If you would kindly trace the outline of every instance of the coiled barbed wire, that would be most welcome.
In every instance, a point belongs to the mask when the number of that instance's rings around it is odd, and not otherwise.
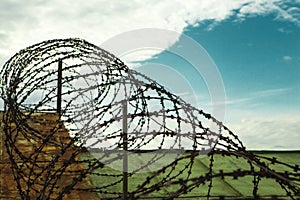
[[[207,184],[206,198],[211,198],[214,182],[229,176],[235,179],[241,177],[252,177],[252,198],[259,198],[258,191],[261,178],[274,179],[291,199],[296,199],[299,194],[300,177],[298,164],[294,166],[279,161],[275,158],[257,156],[247,152],[241,141],[226,126],[209,114],[190,105],[147,76],[128,68],[122,61],[106,51],[82,39],[61,39],[45,41],[22,50],[7,61],[1,70],[1,95],[5,104],[3,116],[6,152],[10,160],[12,172],[21,199],[59,199],[68,198],[75,192],[87,194],[91,199],[105,196],[112,199],[121,198],[125,194],[114,188],[124,181],[122,174],[107,172],[106,165],[121,172],[125,168],[129,181],[134,179],[134,174],[147,172],[142,182],[128,192],[127,199],[138,199],[173,186],[177,186],[163,199],[171,199],[182,196],[202,185]],[[233,171],[215,171],[215,157],[218,156],[243,158],[248,164],[248,169],[238,168]],[[202,174],[196,174],[195,169],[196,158],[199,154],[209,157],[208,171]],[[125,157],[130,161],[140,159],[140,163],[133,166],[122,166]],[[149,149],[153,150],[141,159],[138,152]],[[90,180],[93,175],[104,183],[99,185]],[[287,171],[276,170],[283,165]],[[157,177],[163,177],[157,182],[153,181]],[[107,181],[109,177],[114,177],[113,181]],[[225,190],[221,197],[227,196]]]

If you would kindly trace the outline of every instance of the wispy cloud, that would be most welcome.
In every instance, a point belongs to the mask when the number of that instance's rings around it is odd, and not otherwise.
[[[290,3],[294,1],[278,1],[277,6],[275,3],[275,10],[279,11],[278,12],[278,15],[276,19],[283,20],[287,20],[293,22],[298,25],[300,25],[300,9],[298,7],[292,6],[288,6],[289,2]]]
[[[250,105],[259,105],[256,103],[262,100],[260,99],[267,98],[272,96],[276,96],[284,94],[290,91],[292,89],[290,88],[277,88],[273,89],[269,89],[261,90],[254,92],[252,92],[248,93],[248,95],[244,97],[234,98],[229,98],[224,102],[215,102],[215,105],[223,105],[225,104],[227,106],[236,106],[241,107],[247,105],[247,107]],[[203,105],[207,106],[212,106],[212,102],[208,102]]]
[[[299,10],[295,7],[290,7],[286,1],[272,0],[249,0],[225,1],[221,0],[203,1],[194,0],[188,1],[133,1],[125,0],[121,2],[90,0],[87,4],[84,0],[65,1],[54,0],[52,1],[16,1],[2,0],[0,10],[0,44],[1,48],[0,53],[7,58],[20,49],[40,41],[52,38],[57,38],[80,37],[99,45],[106,40],[111,37],[122,32],[140,28],[159,28],[177,31],[178,33],[182,33],[187,26],[196,26],[202,21],[211,20],[213,25],[235,15],[239,18],[244,18],[250,15],[263,15],[267,13],[277,13],[277,18],[299,23]],[[135,60],[144,59],[157,54],[157,51],[149,55],[148,51],[146,56],[138,55]],[[174,38],[173,40],[166,43],[165,49],[175,43],[178,38]]]
[[[267,89],[254,92],[253,92],[249,95],[252,96],[254,98],[268,97],[270,96],[281,95],[289,91],[291,89],[289,88],[276,88],[274,89]]]
[[[283,56],[283,60],[286,61],[291,61],[292,59],[292,57],[290,56],[285,55],[287,56]]]
[[[283,20],[290,21],[298,25],[300,25],[300,23],[299,8],[289,5],[294,2],[291,0],[254,0],[252,1],[247,3],[242,6],[239,11],[238,16],[242,19],[250,15],[250,16],[257,15],[265,15],[271,13],[277,14],[275,19],[279,20]]]
[[[282,28],[278,28],[277,31],[283,33],[289,33],[293,32],[289,30],[281,27]]]
[[[300,117],[297,115],[277,115],[275,116],[267,115],[264,117],[256,117],[244,118],[233,123],[229,124],[231,130],[238,134],[238,135],[248,149],[262,149],[266,150],[270,149],[287,150],[298,150],[300,147],[299,140],[300,142],[300,136],[299,132],[300,128]]]
[[[215,101],[214,106],[223,105],[225,104],[226,106],[235,105],[239,105],[244,104],[251,101],[253,99],[251,98],[236,98],[232,99],[226,99],[225,103],[224,101],[220,102],[216,102]],[[203,105],[207,106],[213,106],[212,103],[213,102],[208,102]]]

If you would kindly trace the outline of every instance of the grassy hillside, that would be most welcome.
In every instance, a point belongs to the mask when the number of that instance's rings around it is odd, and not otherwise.
[[[226,196],[231,198],[238,197],[250,197],[252,194],[253,182],[253,177],[249,176],[245,176],[236,180],[232,178],[226,178],[223,180],[219,178],[213,180],[213,186],[211,192],[211,196]],[[106,186],[118,181],[120,182],[106,189],[109,192],[122,193],[122,172],[118,170],[122,162],[120,162],[115,165],[111,165],[116,169],[107,166],[96,171],[97,175],[93,175],[90,177],[93,184],[98,187]],[[225,172],[230,172],[239,169],[250,169],[247,161],[241,158],[231,157],[223,157],[217,154],[214,158],[214,162],[213,173],[222,170]],[[259,187],[258,194],[263,197],[279,196],[283,199],[286,199],[286,193],[273,179],[262,178]],[[256,155],[271,157],[275,157],[279,160],[293,165],[297,164],[300,165],[300,152],[255,152]],[[193,165],[191,176],[191,178],[201,176],[208,172],[210,162],[208,157],[197,157]],[[148,168],[150,172],[138,173],[129,177],[129,191],[133,191],[136,190],[137,186],[144,182],[147,176],[151,175],[151,170],[158,169],[153,165],[149,165]],[[143,197],[146,199],[160,199],[169,196],[169,194],[175,191],[180,186],[172,185]],[[206,196],[209,184],[205,184],[192,190],[188,194],[181,196],[190,199],[201,199],[200,196]],[[136,156],[131,160],[129,156],[129,167],[138,165],[143,160],[149,159],[154,154],[148,153],[146,154],[140,154],[140,159]],[[174,171],[169,175],[173,175],[180,172],[186,165],[186,161],[183,160],[178,163]],[[167,175],[169,171],[166,172],[158,176],[151,180],[150,184],[157,183]],[[82,159],[91,158],[100,156],[98,155],[92,155],[86,152],[82,157]],[[116,195],[108,194],[98,194],[103,198],[114,198]],[[282,167],[275,169],[284,172],[288,168]],[[178,180],[182,177],[187,177],[186,171],[177,178]],[[105,177],[101,175],[106,174]]]

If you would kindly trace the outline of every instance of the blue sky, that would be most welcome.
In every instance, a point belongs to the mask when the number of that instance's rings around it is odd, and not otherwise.
[[[264,110],[273,109],[278,106],[279,112],[299,108],[300,88],[300,29],[298,25],[289,22],[281,21],[276,21],[274,15],[268,15],[266,16],[257,16],[248,18],[243,21],[234,22],[234,17],[223,22],[217,25],[210,31],[205,30],[206,26],[187,28],[185,33],[203,45],[215,62],[221,72],[224,82],[227,94],[229,98],[247,98],[251,97],[253,93],[265,91],[278,91],[278,95],[273,94],[272,98],[268,98],[267,93],[265,98],[258,98],[254,101],[264,103]]]
[[[248,106],[252,106],[260,112],[267,112],[279,114],[299,113],[300,109],[300,31],[299,25],[287,21],[279,20],[275,20],[274,14],[263,16],[253,16],[239,22],[236,17],[232,17],[217,24],[210,28],[212,22],[207,21],[196,27],[190,26],[186,28],[183,33],[198,42],[208,53],[216,64],[221,74],[225,87],[228,100],[233,100],[237,101],[235,106],[243,105]],[[153,62],[167,64],[181,71],[190,81],[194,88],[200,92],[204,88],[197,81],[197,77],[193,77],[193,70],[184,66],[189,64],[175,59],[168,52],[164,52],[145,62]]]
[[[238,16],[233,16],[221,22],[216,23],[210,20],[204,21],[197,26],[189,26],[184,29],[183,34],[190,37],[200,44],[208,53],[218,68],[224,83],[224,87],[226,92],[226,113],[225,122],[239,135],[245,140],[248,147],[256,149],[299,149],[300,131],[298,123],[300,112],[300,28],[299,24],[289,21],[276,19],[276,14],[271,13],[264,15],[255,15],[239,20]],[[194,89],[200,103],[199,107],[211,111],[207,105],[209,95],[202,78],[194,74],[194,70],[190,67],[188,62],[178,58],[170,53],[171,49],[181,44],[181,40],[180,40],[167,50],[155,56],[154,58],[146,60],[145,63],[158,63],[173,67],[177,71],[184,76]],[[154,72],[149,69],[142,68],[142,72],[154,76],[164,82],[165,77],[158,72]],[[180,85],[169,82],[171,89],[180,91]],[[264,142],[270,135],[273,141]],[[184,94],[182,98],[189,100]],[[290,140],[285,138],[291,136]]]
[[[226,114],[224,120],[228,127],[238,135],[249,149],[300,149],[300,78],[300,0],[233,0],[229,1],[219,0],[191,0],[187,1],[173,0],[147,0],[139,1],[125,0],[121,2],[101,0],[75,0],[71,1],[49,0],[32,0],[24,1],[2,0],[0,4],[0,64],[3,65],[7,59],[25,47],[48,39],[77,37],[84,39],[114,53],[129,65],[147,74],[158,81],[190,103],[211,113],[211,94],[204,80],[185,59],[172,55],[172,49],[181,48],[184,36],[192,38],[196,43],[200,44],[210,57],[219,71],[224,84],[226,95]],[[111,41],[121,33],[145,28],[175,31],[179,36],[162,38],[160,48],[155,51],[147,51],[147,48],[126,52],[128,55],[121,55],[112,48]],[[129,44],[124,40],[117,43],[121,47]],[[194,48],[185,52],[195,56]],[[149,39],[154,36],[149,35]]]

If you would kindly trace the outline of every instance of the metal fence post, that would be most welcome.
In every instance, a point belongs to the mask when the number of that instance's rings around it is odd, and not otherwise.
[[[127,106],[127,102],[128,101],[124,100],[123,105],[123,128],[122,132],[123,131],[122,135],[123,139],[123,200],[127,200],[128,196],[128,157],[127,152],[128,148],[127,144],[128,145],[127,124],[127,113],[128,115]]]
[[[61,114],[61,109],[62,93],[62,60],[59,60],[58,65],[58,75],[57,90],[57,113],[59,117],[60,120]]]

